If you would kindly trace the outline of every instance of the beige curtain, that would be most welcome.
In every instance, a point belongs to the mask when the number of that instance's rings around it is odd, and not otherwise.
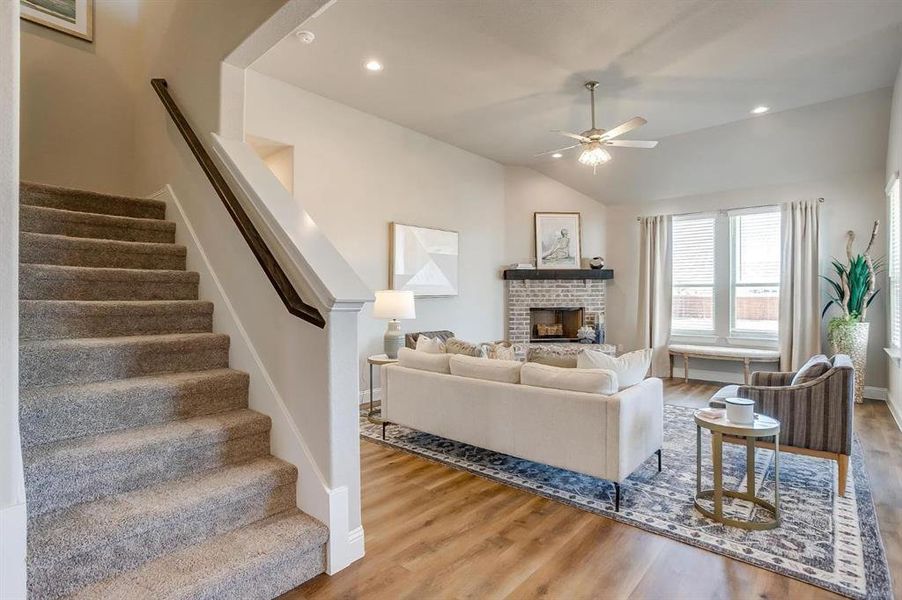
[[[782,208],[782,241],[779,331],[781,358],[781,370],[786,371],[796,370],[813,355],[820,352],[820,298],[818,277],[819,265],[819,203],[816,199],[785,203]]]
[[[652,362],[650,371],[652,376],[665,377],[669,370],[668,346],[671,326],[671,293],[672,269],[671,246],[671,216],[655,216],[640,218],[639,274],[638,337],[641,347],[653,348]]]

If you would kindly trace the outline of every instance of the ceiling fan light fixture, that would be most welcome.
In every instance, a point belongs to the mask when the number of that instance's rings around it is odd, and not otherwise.
[[[585,148],[578,158],[579,162],[584,165],[590,166],[594,168],[611,160],[611,156],[605,149],[601,143],[597,142],[592,142],[585,145]]]

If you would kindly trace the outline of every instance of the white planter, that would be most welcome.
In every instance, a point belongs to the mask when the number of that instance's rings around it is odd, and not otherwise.
[[[855,372],[855,401],[860,404],[863,400],[863,391],[865,382],[868,340],[869,334],[869,323],[862,322],[845,325],[828,330],[828,339],[832,352],[849,355],[852,361]]]

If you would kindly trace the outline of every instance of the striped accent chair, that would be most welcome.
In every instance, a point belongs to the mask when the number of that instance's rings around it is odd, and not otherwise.
[[[792,385],[796,372],[756,372],[752,374],[750,385],[733,385],[724,387],[713,396],[709,403],[710,407],[725,408],[724,397],[740,397],[754,400],[756,412],[778,419],[781,423],[780,445],[782,450],[834,460],[838,462],[838,492],[844,497],[852,444],[854,401],[854,370],[850,357],[839,354],[832,358],[832,366],[813,379]],[[728,439],[723,440],[745,444],[745,439]],[[758,442],[758,446],[773,447],[768,443]]]

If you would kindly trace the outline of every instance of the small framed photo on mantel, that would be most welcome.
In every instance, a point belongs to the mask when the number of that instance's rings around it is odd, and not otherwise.
[[[20,0],[20,14],[21,18],[90,42],[93,42],[93,0]]]
[[[581,241],[580,212],[535,212],[535,226],[536,268],[541,269],[579,269],[581,265]]]

